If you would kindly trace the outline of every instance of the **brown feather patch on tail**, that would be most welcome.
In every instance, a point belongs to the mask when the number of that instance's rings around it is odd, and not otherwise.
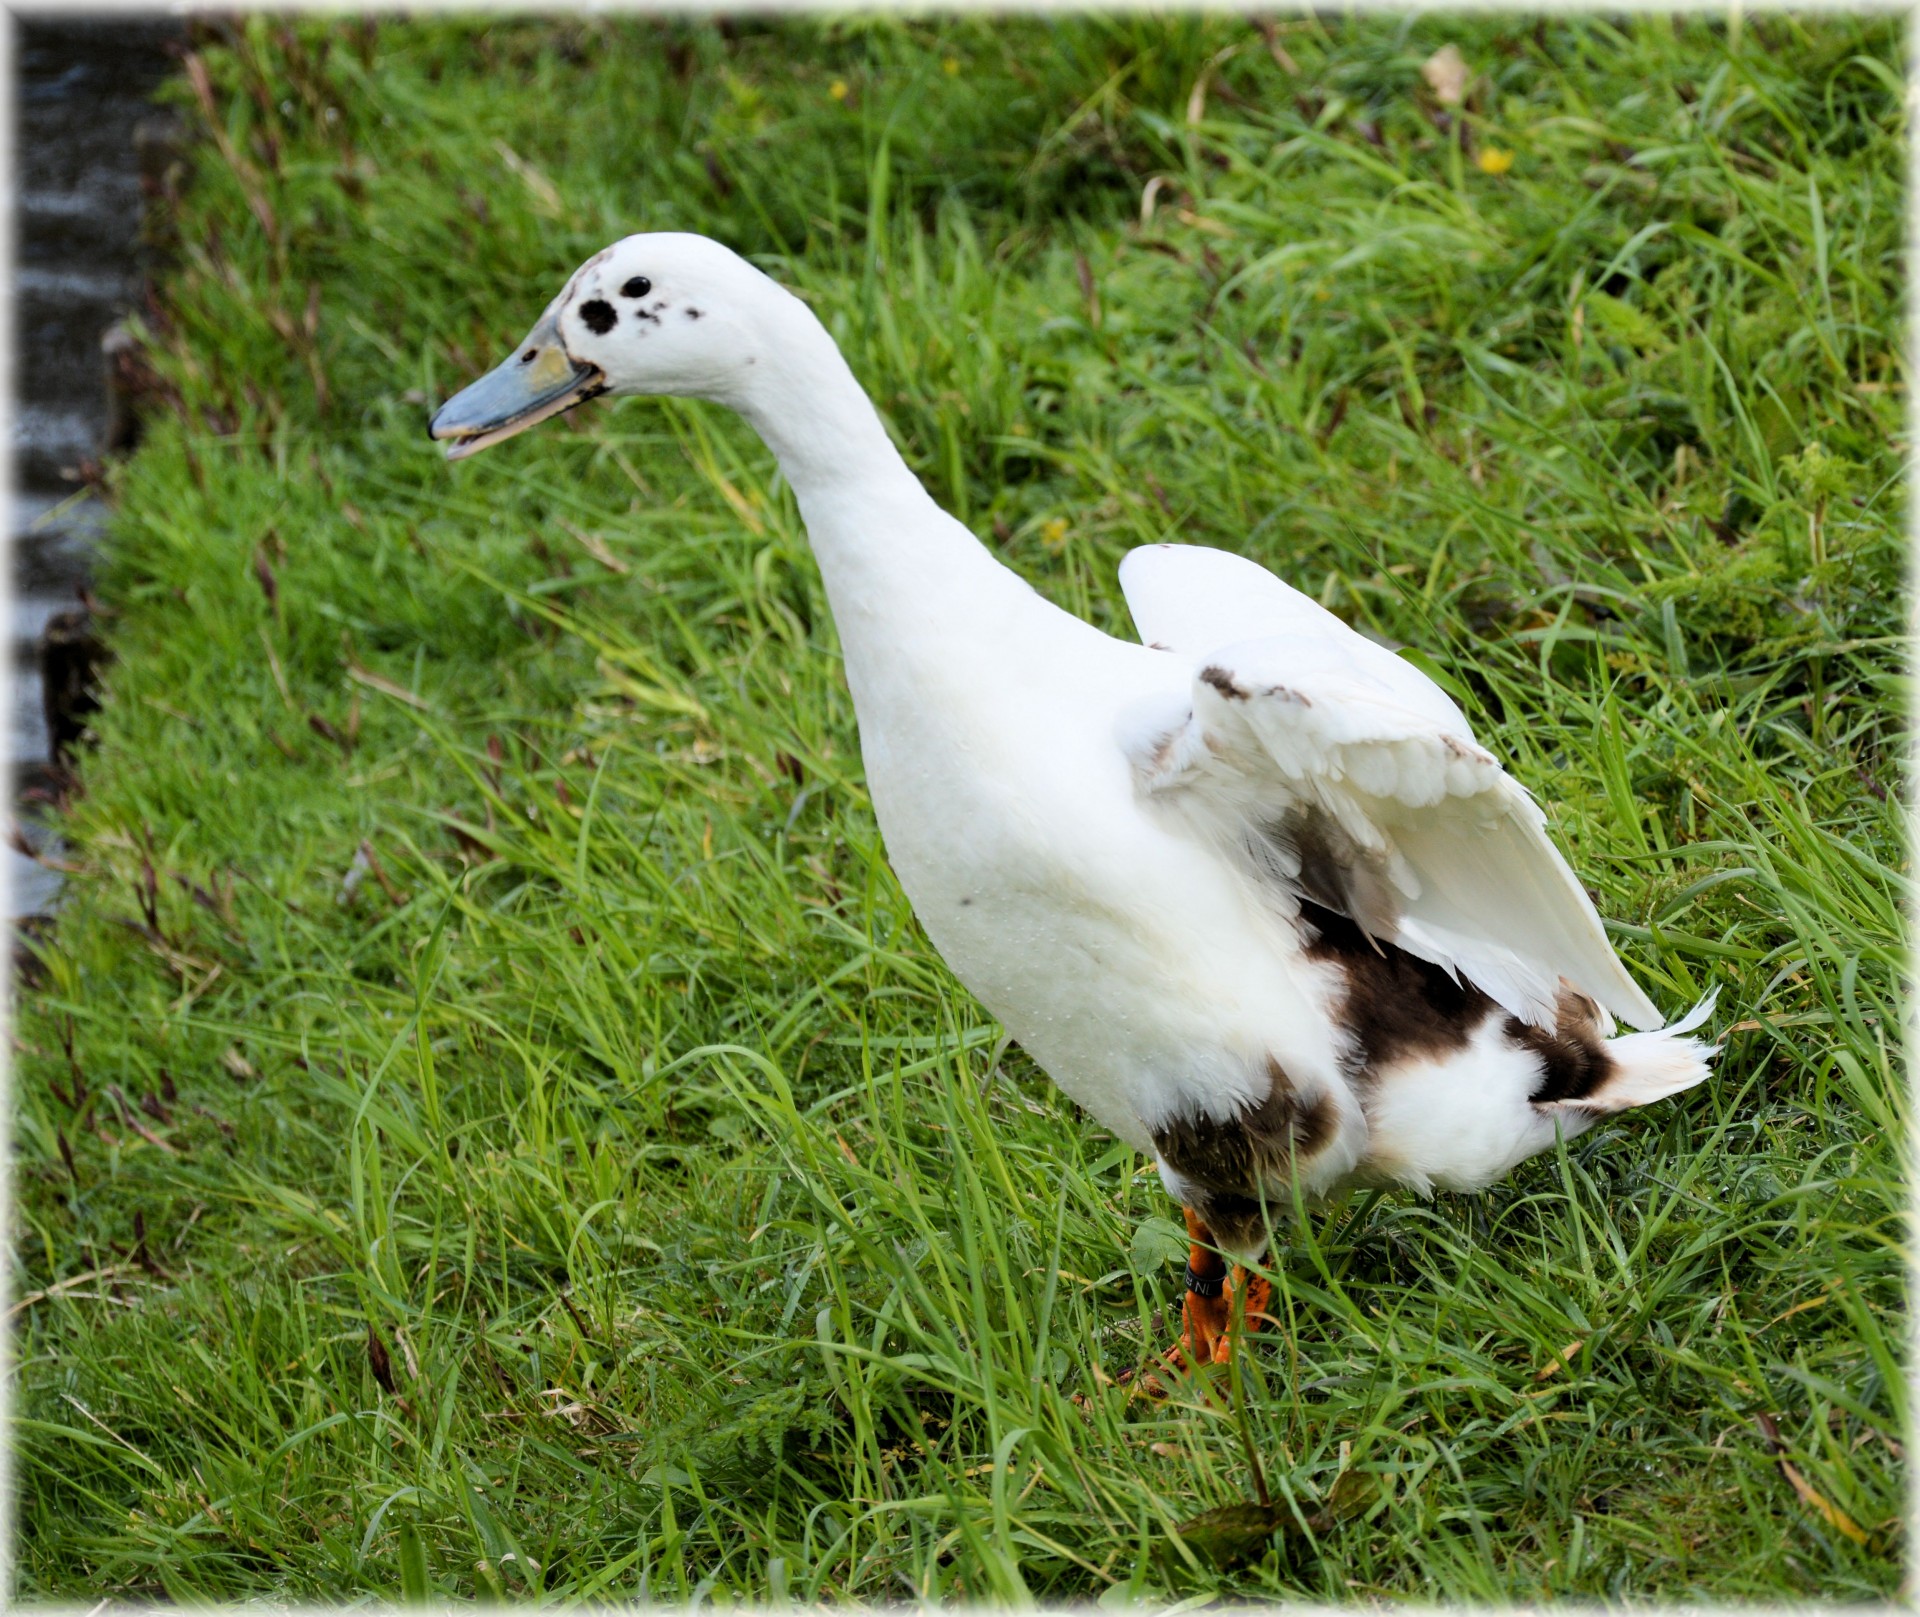
[[[1604,1051],[1611,1070],[1583,1095],[1535,1101],[1544,1110],[1582,1110],[1592,1113],[1612,1113],[1648,1105],[1689,1089],[1705,1080],[1719,1048],[1707,1041],[1686,1036],[1710,1015],[1716,994],[1711,994],[1688,1015],[1665,1029],[1636,1033],[1606,1041]]]

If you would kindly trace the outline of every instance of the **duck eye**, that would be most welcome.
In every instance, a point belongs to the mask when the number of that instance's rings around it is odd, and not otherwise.
[[[648,294],[652,288],[650,280],[642,276],[636,276],[626,281],[621,289],[621,294],[628,298],[640,298]]]

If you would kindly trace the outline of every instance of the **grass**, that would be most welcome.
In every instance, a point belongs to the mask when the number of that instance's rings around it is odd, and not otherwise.
[[[76,871],[16,1008],[12,1389],[22,1598],[612,1597],[777,1599],[1866,1600],[1902,1582],[1905,1091],[1896,1060],[1902,931],[1902,71],[1898,19],[1299,18],[1266,36],[1237,18],[1059,20],[237,22],[210,32],[175,92],[199,131],[189,184],[159,211],[174,256],[150,334],[154,392],[145,444],[109,477],[118,510],[99,585],[118,659],[65,829]],[[1144,1161],[1073,1111],[943,969],[884,864],[822,594],[790,496],[740,424],[699,405],[599,405],[454,469],[423,438],[425,408],[507,351],[576,261],[639,227],[707,229],[752,254],[822,312],[927,484],[1053,599],[1124,633],[1113,567],[1128,546],[1173,537],[1248,552],[1433,671],[1542,802],[1642,982],[1676,1011],[1718,985],[1727,1045],[1710,1086],[1534,1161],[1484,1197],[1360,1197],[1283,1230],[1272,1268],[1288,1328],[1247,1360],[1246,1417],[1274,1492],[1311,1518],[1341,1477],[1349,1518],[1215,1567],[1170,1530],[1253,1486],[1233,1425],[1197,1397],[1145,1409],[1114,1388],[1178,1306],[1177,1214]],[[1420,66],[1451,41],[1474,73],[1465,108],[1439,106]]]

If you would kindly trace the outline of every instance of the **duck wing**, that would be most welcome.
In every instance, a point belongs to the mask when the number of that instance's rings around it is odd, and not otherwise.
[[[1142,640],[1193,662],[1192,688],[1179,699],[1145,704],[1124,717],[1120,737],[1143,793],[1175,810],[1197,835],[1233,850],[1293,904],[1304,898],[1348,917],[1376,942],[1391,943],[1464,977],[1524,1022],[1552,1029],[1561,979],[1638,1029],[1659,1027],[1661,1016],[1615,955],[1591,900],[1554,844],[1538,804],[1475,739],[1460,709],[1426,676],[1247,559],[1200,547],[1163,545],[1133,551],[1121,565],[1121,584]]]

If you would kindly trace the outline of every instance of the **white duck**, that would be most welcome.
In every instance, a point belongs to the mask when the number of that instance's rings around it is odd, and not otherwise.
[[[694,396],[736,409],[770,445],[799,502],[840,632],[868,780],[891,859],[928,934],[954,971],[1069,1096],[1156,1163],[1192,1234],[1183,1348],[1202,1363],[1227,1356],[1232,1291],[1257,1315],[1265,1286],[1227,1275],[1221,1253],[1255,1263],[1268,1243],[1267,1209],[1354,1185],[1476,1190],[1605,1114],[1653,1102],[1702,1081],[1710,1051],[1686,1035],[1709,1007],[1666,1029],[1610,1038],[1613,1016],[1650,1031],[1662,1018],[1611,950],[1594,907],[1548,836],[1541,810],[1473,738],[1462,712],[1427,678],[1252,562],[1214,549],[1158,544],[1127,556],[1120,581],[1145,645],[1115,640],[1046,601],[936,505],[906,465],[830,336],[802,302],[719,243],[691,234],[638,234],[605,249],[578,269],[510,360],[444,405],[429,428],[458,459],[601,393]]]

